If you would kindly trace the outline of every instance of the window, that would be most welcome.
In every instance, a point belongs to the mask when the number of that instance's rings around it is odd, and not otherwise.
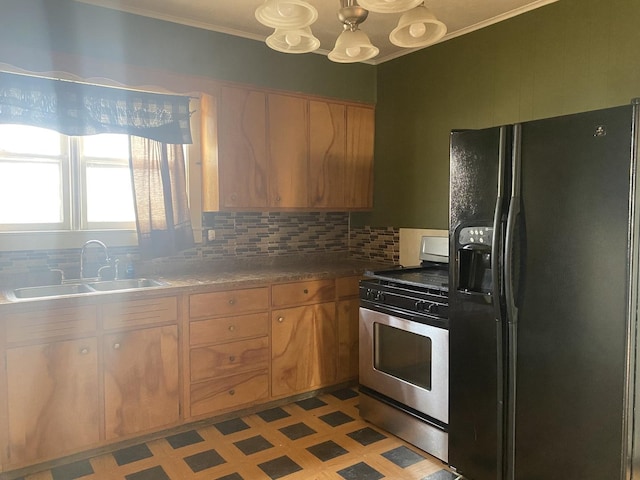
[[[135,214],[129,167],[129,151],[128,134],[104,134],[75,137],[66,136],[51,130],[30,126],[2,124],[0,128],[0,204],[11,208],[0,208],[0,231],[40,231],[127,230],[135,230]]]

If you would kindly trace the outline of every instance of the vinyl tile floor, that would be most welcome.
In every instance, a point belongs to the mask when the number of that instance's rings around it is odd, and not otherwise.
[[[191,430],[27,476],[23,480],[226,480],[299,480],[303,479],[376,480],[384,478],[402,480],[456,480],[457,476],[448,470],[442,462],[385,431],[362,420],[358,413],[358,394],[356,388],[348,388],[242,417]]]

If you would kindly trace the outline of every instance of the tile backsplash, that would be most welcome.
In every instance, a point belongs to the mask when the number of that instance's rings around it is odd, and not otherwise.
[[[203,262],[222,260],[256,258],[264,259],[296,255],[342,255],[365,261],[394,264],[399,261],[399,229],[391,227],[382,228],[366,227],[350,228],[348,212],[217,212],[203,214],[204,238],[210,230],[212,239],[173,257],[144,261],[139,260],[137,247],[122,247],[108,248],[111,258],[125,259],[128,254],[132,256],[138,275],[148,275],[178,268],[202,267]],[[80,249],[54,250],[0,251],[0,287],[38,282],[32,280],[50,269],[63,269],[66,278],[79,278]]]

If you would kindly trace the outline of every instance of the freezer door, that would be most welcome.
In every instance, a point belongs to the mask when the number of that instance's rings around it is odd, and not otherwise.
[[[503,375],[502,360],[501,279],[499,275],[504,215],[506,211],[504,201],[508,175],[506,164],[509,130],[505,127],[482,130],[453,132],[451,136],[450,233],[450,283],[449,290],[450,346],[449,463],[467,478],[477,480],[498,480],[502,478]]]
[[[623,479],[625,378],[629,262],[629,233],[633,111],[631,106],[616,108],[526,123],[521,127],[521,194],[519,232],[514,237],[521,255],[514,262],[514,301],[517,308],[517,322],[510,325],[515,342],[510,348],[515,367],[510,384],[515,402],[514,418],[508,421],[512,465],[508,467],[508,478],[519,480],[536,480],[560,477],[571,480]]]

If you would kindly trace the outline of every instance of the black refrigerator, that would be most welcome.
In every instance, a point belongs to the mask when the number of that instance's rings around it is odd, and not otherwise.
[[[449,464],[468,480],[619,480],[633,478],[633,446],[636,361],[635,356],[637,272],[636,178],[637,108],[635,104],[500,127],[451,132],[450,165],[450,377]]]

